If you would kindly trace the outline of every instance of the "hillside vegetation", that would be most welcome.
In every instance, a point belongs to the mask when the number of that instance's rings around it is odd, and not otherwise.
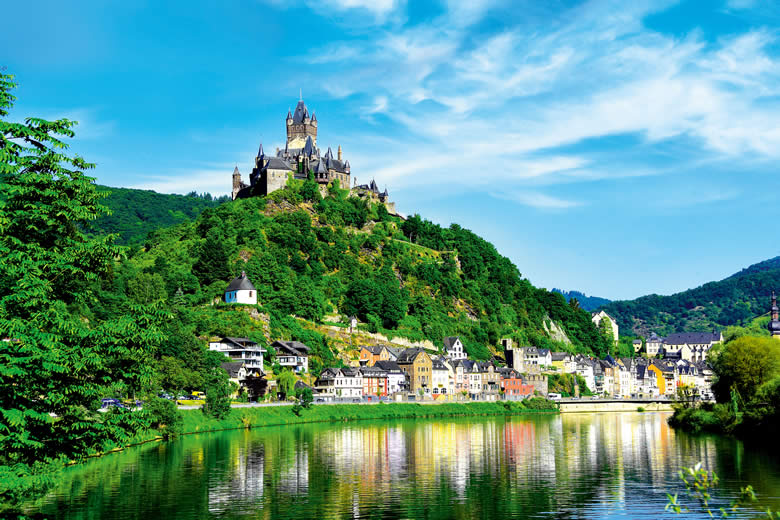
[[[569,291],[553,288],[552,292],[560,293],[564,296],[567,302],[569,302],[573,299],[576,299],[580,307],[588,311],[593,311],[604,305],[610,303],[610,300],[605,298],[594,296],[588,296],[581,292],[575,290]]]
[[[268,197],[239,200],[205,210],[196,220],[153,232],[145,241],[145,248],[133,250],[128,258],[117,265],[112,279],[102,285],[102,297],[91,309],[101,320],[122,311],[127,302],[148,303],[162,299],[174,302],[177,315],[166,354],[182,360],[198,356],[192,341],[218,335],[248,336],[263,344],[268,337],[301,339],[314,349],[313,372],[329,364],[337,364],[341,353],[317,324],[327,317],[356,315],[368,331],[416,341],[429,340],[438,346],[446,335],[461,335],[469,355],[477,359],[490,359],[501,337],[513,337],[516,343],[604,355],[610,348],[582,309],[567,304],[562,295],[533,287],[507,258],[501,256],[491,244],[456,224],[446,229],[415,216],[406,221],[388,214],[384,205],[366,202],[333,185],[323,199],[315,181],[291,181],[291,186]],[[261,320],[242,309],[221,304],[208,305],[221,297],[228,280],[244,270],[257,288],[260,311],[270,317],[270,336]],[[544,329],[553,319],[565,333],[571,343],[551,341]]]
[[[601,307],[617,320],[621,330],[632,330],[636,333],[645,335],[651,331],[664,335],[675,332],[704,331],[747,323],[756,317],[766,314],[769,309],[769,297],[772,291],[780,288],[780,256],[753,265],[720,281],[708,283],[696,288],[668,296],[650,295],[627,301],[615,301]]]
[[[225,201],[228,197],[214,198],[209,194],[199,195],[193,192],[187,195],[163,194],[154,191],[103,186],[98,186],[98,191],[107,195],[102,200],[102,204],[110,210],[110,214],[99,217],[93,224],[93,231],[97,234],[118,234],[116,243],[122,245],[141,244],[149,232],[162,227],[168,227],[189,221],[195,218],[207,208],[215,207]]]

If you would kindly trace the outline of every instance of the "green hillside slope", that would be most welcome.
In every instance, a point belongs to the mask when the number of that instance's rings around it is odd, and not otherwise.
[[[533,287],[507,258],[500,255],[492,245],[457,224],[445,229],[415,216],[406,222],[388,214],[383,205],[369,203],[333,186],[323,200],[314,181],[299,182],[266,198],[239,200],[205,210],[196,220],[153,232],[146,241],[146,246],[116,267],[115,278],[103,286],[103,297],[93,310],[97,315],[110,315],[128,299],[140,302],[177,298],[190,309],[186,324],[200,337],[219,334],[260,336],[260,326],[235,307],[207,305],[220,297],[228,281],[244,270],[257,288],[260,310],[269,313],[274,336],[301,336],[301,325],[289,316],[305,319],[303,327],[313,329],[328,315],[355,315],[374,332],[440,345],[444,336],[460,334],[471,357],[488,360],[501,337],[511,337],[520,344],[605,354],[610,347],[591,323],[589,313],[566,302],[562,295]],[[306,333],[324,363],[335,359],[331,341],[312,331]],[[554,343],[544,328],[555,320],[572,344]],[[183,294],[174,296],[179,287]]]
[[[616,319],[621,329],[634,331],[640,335],[653,331],[663,335],[675,332],[694,331],[703,331],[749,322],[754,318],[769,311],[769,297],[772,291],[780,288],[780,256],[753,265],[720,281],[708,283],[696,288],[668,296],[650,295],[629,301],[615,301],[601,307]]]
[[[119,235],[116,243],[123,245],[142,243],[149,232],[162,227],[168,227],[192,220],[208,208],[215,207],[226,200],[226,198],[214,199],[209,195],[200,196],[194,193],[187,195],[163,194],[148,190],[144,190],[98,186],[98,190],[108,195],[100,202],[111,210],[111,215],[102,216],[93,223],[93,232],[98,233],[110,233]]]

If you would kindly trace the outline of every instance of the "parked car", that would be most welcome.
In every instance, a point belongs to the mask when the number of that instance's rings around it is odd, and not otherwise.
[[[122,408],[126,408],[119,399],[113,398],[105,398],[101,400],[101,408],[106,409],[113,407]]]

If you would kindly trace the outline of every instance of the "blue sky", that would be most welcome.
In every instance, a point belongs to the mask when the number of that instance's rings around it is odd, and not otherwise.
[[[726,1],[521,1],[481,0],[406,3],[400,0],[273,1],[263,2],[13,2],[3,9],[7,23],[0,34],[0,61],[20,84],[14,116],[70,117],[81,122],[71,148],[99,165],[94,173],[100,183],[170,192],[227,193],[235,164],[247,176],[260,141],[267,151],[283,145],[285,112],[296,104],[300,92],[319,120],[319,146],[341,146],[359,183],[373,178],[388,189],[401,212],[418,213],[445,226],[454,221],[490,240],[537,286],[573,289],[613,299],[671,293],[727,276],[745,266],[777,255],[780,136],[780,8],[776,2]]]

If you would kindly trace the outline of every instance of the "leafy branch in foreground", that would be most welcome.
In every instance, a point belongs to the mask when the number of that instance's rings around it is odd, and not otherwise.
[[[54,481],[56,470],[64,464],[127,442],[136,432],[149,426],[146,414],[116,408],[101,414],[101,398],[118,396],[143,397],[151,388],[154,374],[150,358],[163,339],[159,326],[167,320],[167,311],[154,306],[128,305],[117,318],[103,321],[92,319],[86,309],[95,301],[95,283],[109,277],[115,260],[124,252],[113,243],[114,236],[88,237],[84,232],[91,222],[105,213],[93,179],[82,172],[93,166],[77,156],[69,158],[63,137],[73,137],[75,122],[63,119],[51,122],[28,117],[23,124],[5,120],[15,99],[11,92],[16,85],[11,75],[0,74],[0,514],[13,509],[27,497],[37,495]]]
[[[694,468],[686,467],[678,471],[678,475],[686,488],[686,495],[692,504],[689,506],[682,503],[678,494],[672,495],[667,493],[668,501],[665,510],[679,514],[693,512],[706,513],[711,518],[715,518],[717,514],[721,518],[726,518],[735,513],[741,508],[757,502],[756,494],[750,485],[740,489],[740,495],[731,502],[728,508],[723,507],[715,508],[710,505],[712,498],[710,490],[717,486],[719,482],[717,475],[702,468],[699,462]],[[780,519],[780,513],[776,513],[767,507],[764,511],[766,519],[775,520]]]

